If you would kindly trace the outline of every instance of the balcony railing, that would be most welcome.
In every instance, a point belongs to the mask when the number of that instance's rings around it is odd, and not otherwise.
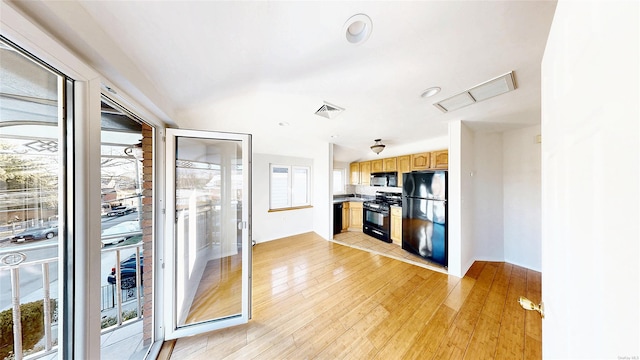
[[[52,329],[57,324],[52,321],[51,310],[51,281],[52,277],[50,271],[51,265],[57,265],[58,257],[48,257],[30,260],[27,257],[26,252],[42,251],[48,249],[55,249],[58,244],[50,244],[48,245],[33,245],[21,246],[18,251],[11,248],[6,248],[0,249],[0,273],[8,272],[11,284],[11,305],[8,307],[12,309],[13,333],[13,352],[15,360],[19,360],[23,359],[23,351],[21,315],[21,309],[20,307],[23,296],[28,298],[29,294],[22,295],[20,284],[20,270],[29,267],[41,267],[41,288],[37,289],[42,291],[44,326],[43,350],[29,356],[29,358],[38,358],[53,353],[57,350],[56,342]],[[53,278],[58,278],[56,273]],[[33,274],[33,270],[29,273]]]
[[[112,330],[113,326],[117,327],[122,325],[125,320],[123,318],[123,303],[135,299],[135,304],[136,316],[132,321],[142,319],[142,300],[143,296],[142,279],[142,271],[144,268],[140,261],[142,253],[142,242],[136,244],[107,248],[102,250],[103,255],[113,252],[115,253],[115,271],[112,273],[115,274],[115,284],[102,286],[102,306],[101,311],[108,309],[108,305],[112,304],[115,297],[116,319],[116,324],[106,328],[102,332]],[[132,250],[135,257],[135,278],[133,283],[129,283],[125,288],[126,292],[123,292],[123,278],[118,274],[122,274],[121,261],[121,256],[122,252]]]
[[[13,328],[13,359],[17,360],[26,359],[39,359],[57,351],[57,334],[54,330],[57,326],[57,316],[52,316],[51,299],[57,299],[58,256],[46,256],[52,253],[57,255],[57,243],[53,244],[25,244],[19,247],[9,246],[0,249],[0,274],[4,277],[7,273],[11,283],[11,300],[9,305],[5,300],[0,311],[12,308]],[[114,316],[104,316],[112,321],[103,322],[102,334],[113,331],[124,325],[139,321],[143,318],[142,309],[143,304],[142,277],[143,264],[141,264],[142,242],[135,244],[102,248],[102,259],[109,261],[115,257],[114,266],[115,284],[108,284],[101,287],[101,313],[115,313]],[[34,301],[43,301],[44,329],[44,336],[38,343],[38,349],[28,354],[23,354],[23,342],[20,306],[22,302]],[[121,262],[123,253],[132,253],[135,257],[135,273],[134,280],[128,278],[123,290]],[[124,318],[123,313],[123,305],[127,305],[135,311],[135,315]],[[28,279],[29,289],[21,289],[20,281],[21,272]],[[100,275],[103,279],[111,273],[102,270]],[[35,271],[38,266],[41,270]],[[39,284],[34,286],[35,281]]]

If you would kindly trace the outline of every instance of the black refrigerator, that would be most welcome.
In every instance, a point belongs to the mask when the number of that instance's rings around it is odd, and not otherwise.
[[[433,170],[435,171],[416,171],[403,174],[402,223],[402,248],[426,259],[447,267],[448,263],[447,218],[447,171]]]

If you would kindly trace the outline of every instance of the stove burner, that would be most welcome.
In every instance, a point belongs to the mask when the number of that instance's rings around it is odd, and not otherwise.
[[[402,202],[402,198],[400,193],[383,192],[377,191],[375,200],[368,201],[365,203],[379,204],[383,204],[387,206],[387,207],[391,205],[401,206]]]

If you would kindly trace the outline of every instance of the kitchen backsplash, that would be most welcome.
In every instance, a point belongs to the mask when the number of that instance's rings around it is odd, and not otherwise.
[[[375,196],[377,191],[390,192],[401,193],[403,188],[397,187],[377,187],[362,185],[346,185],[346,193],[353,193],[357,194]]]

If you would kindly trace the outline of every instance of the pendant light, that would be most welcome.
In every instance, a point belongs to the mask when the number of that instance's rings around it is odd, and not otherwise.
[[[381,143],[381,139],[375,139],[375,144],[370,147],[373,152],[377,154],[384,150],[385,146],[385,145]]]

